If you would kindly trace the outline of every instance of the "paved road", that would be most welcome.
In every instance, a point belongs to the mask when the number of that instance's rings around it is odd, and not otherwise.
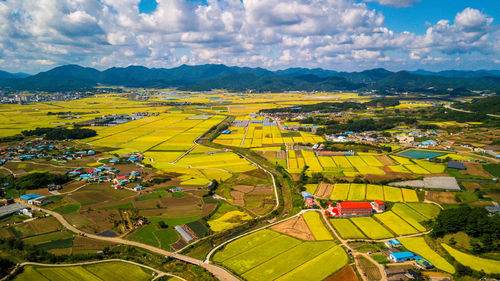
[[[171,257],[189,263],[201,266],[210,272],[220,280],[225,281],[233,281],[240,280],[224,269],[215,265],[206,263],[200,260],[187,256],[176,253],[169,252],[165,250],[157,248],[153,246],[137,242],[114,237],[105,237],[92,234],[84,232],[78,229],[69,223],[63,216],[58,213],[49,210],[41,209],[45,212],[53,216],[65,227],[69,230],[75,233],[94,239],[112,242],[114,243],[135,246],[167,257]],[[29,207],[34,207],[29,205],[28,205],[21,202],[23,204]]]
[[[467,113],[474,113],[471,111],[461,109],[453,108],[451,105],[447,104],[443,106],[445,107],[445,108],[456,111]],[[495,117],[500,118],[500,115],[490,114],[485,114],[491,117]]]

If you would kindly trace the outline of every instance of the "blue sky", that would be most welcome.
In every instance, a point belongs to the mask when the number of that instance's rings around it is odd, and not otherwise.
[[[317,67],[346,71],[356,71],[378,67],[391,70],[500,69],[500,5],[498,0],[467,1],[463,0],[221,0],[62,0],[45,1],[24,0],[0,0],[0,68],[7,71],[34,73],[70,63],[103,69],[115,66],[142,65],[149,67],[173,67],[184,64],[222,63],[232,65],[281,69],[292,67]]]

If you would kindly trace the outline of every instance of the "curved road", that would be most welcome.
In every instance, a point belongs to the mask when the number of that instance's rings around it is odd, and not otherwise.
[[[105,237],[92,234],[84,232],[78,229],[69,223],[63,216],[58,213],[48,210],[39,208],[48,214],[53,216],[65,227],[69,230],[77,234],[94,239],[112,242],[114,243],[135,246],[167,257],[171,257],[185,262],[200,266],[204,268],[208,271],[212,273],[217,279],[224,281],[235,281],[240,280],[224,269],[215,265],[203,262],[203,261],[187,256],[176,253],[174,253],[149,245],[138,242],[123,239],[114,237]],[[25,202],[19,202],[29,207],[34,207],[23,203]]]

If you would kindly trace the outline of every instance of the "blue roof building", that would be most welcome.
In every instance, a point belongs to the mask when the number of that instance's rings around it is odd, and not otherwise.
[[[35,199],[42,197],[43,197],[43,196],[36,194],[25,194],[20,196],[21,200],[26,201],[32,200]]]
[[[392,245],[392,246],[397,247],[401,246],[402,245],[401,242],[400,242],[396,239],[391,239],[390,242]]]
[[[313,197],[309,192],[303,191],[302,193],[301,191],[301,195],[305,198],[313,198]]]
[[[423,258],[419,256],[414,253],[406,251],[403,252],[391,253],[389,256],[389,258],[395,262],[403,262],[413,260],[419,260]]]

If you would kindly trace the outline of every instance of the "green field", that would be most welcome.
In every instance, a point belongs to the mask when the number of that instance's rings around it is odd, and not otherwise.
[[[305,242],[285,252],[278,255],[262,264],[243,274],[242,277],[248,281],[272,280],[276,279],[297,268],[325,252],[331,248],[336,246],[334,242],[326,241],[321,242]],[[318,279],[314,279],[312,276],[307,280],[321,280],[327,276],[322,276]],[[333,274],[334,269],[329,271]],[[345,262],[340,264],[345,265]]]
[[[95,264],[80,266],[57,267],[25,266],[23,272],[17,276],[13,280],[20,281],[47,280],[56,281],[75,281],[84,280],[88,281],[97,280],[113,281],[130,280],[151,280],[151,272],[138,266],[122,262],[105,262]]]
[[[342,219],[338,218],[340,219],[331,219],[330,221],[333,226],[342,238],[347,239],[366,238],[366,236],[348,219]]]
[[[348,257],[343,249],[339,246],[335,246],[318,256],[310,260],[305,263],[282,276],[275,280],[288,280],[292,281],[299,280],[323,280],[330,275],[335,272],[341,269],[344,265],[348,263]],[[323,265],[328,264],[328,267]]]
[[[306,222],[309,228],[312,232],[316,240],[332,240],[333,238],[331,234],[325,226],[319,213],[317,212],[310,211],[308,212],[307,212],[302,215]]]
[[[375,218],[382,222],[382,223],[398,235],[405,235],[418,233],[419,232],[404,220],[391,211],[388,211],[380,214],[374,214]]]
[[[405,202],[418,202],[419,200],[418,196],[415,190],[409,189],[401,189],[403,196]]]
[[[334,186],[332,193],[330,196],[330,199],[335,200],[346,200],[348,196],[349,192],[349,188],[350,184],[348,183],[336,183]]]
[[[245,236],[232,242],[225,246],[223,250],[216,252],[213,258],[214,261],[220,263],[232,257],[249,250],[263,243],[281,235],[277,232],[265,229]]]
[[[366,185],[364,184],[359,184],[354,183],[350,184],[350,185],[348,197],[348,200],[353,201],[361,201],[365,200],[366,192]]]
[[[388,186],[384,186],[384,193],[385,199],[386,201],[395,202],[403,202],[403,197],[401,191],[401,189],[399,188]]]
[[[366,236],[372,239],[382,239],[394,237],[395,236],[386,229],[386,228],[371,217],[356,217],[350,219]]]
[[[383,186],[379,185],[368,184],[366,187],[366,199],[369,200],[380,200],[385,201],[384,192]]]
[[[407,222],[413,227],[420,232],[422,232],[426,231],[426,228],[419,223],[426,220],[425,219],[422,215],[421,215],[412,210],[411,208],[403,204],[399,203],[398,203],[393,206],[391,210],[397,215],[402,218]]]
[[[409,238],[402,238],[398,239],[403,245],[407,249],[412,252],[416,253],[433,264],[437,268],[450,273],[455,273],[455,269],[447,260],[442,257],[437,253],[428,245],[423,237],[411,237]]]
[[[322,280],[344,266],[348,262],[348,258],[342,247],[337,246],[335,242],[331,241],[305,242],[295,238],[266,229],[250,234],[228,244],[213,256],[214,261],[223,265],[247,280],[274,280],[278,278],[283,278],[283,280],[290,280],[293,278],[301,278],[304,274],[308,274],[307,280]],[[317,266],[331,260],[336,260],[335,265],[324,267]],[[310,273],[314,268],[314,273]]]
[[[419,213],[423,215],[429,219],[435,217],[440,213],[440,209],[437,205],[433,204],[419,203],[408,203],[407,205]]]
[[[222,264],[227,267],[231,269],[238,274],[241,274],[247,271],[288,250],[302,243],[301,241],[295,238],[285,235],[281,235],[273,239],[267,241],[247,251],[240,254],[229,259],[224,261]]]
[[[464,253],[457,250],[443,243],[440,245],[456,260],[463,265],[467,266],[474,270],[479,271],[484,270],[485,273],[496,274],[500,274],[500,261],[487,259],[482,258]]]

